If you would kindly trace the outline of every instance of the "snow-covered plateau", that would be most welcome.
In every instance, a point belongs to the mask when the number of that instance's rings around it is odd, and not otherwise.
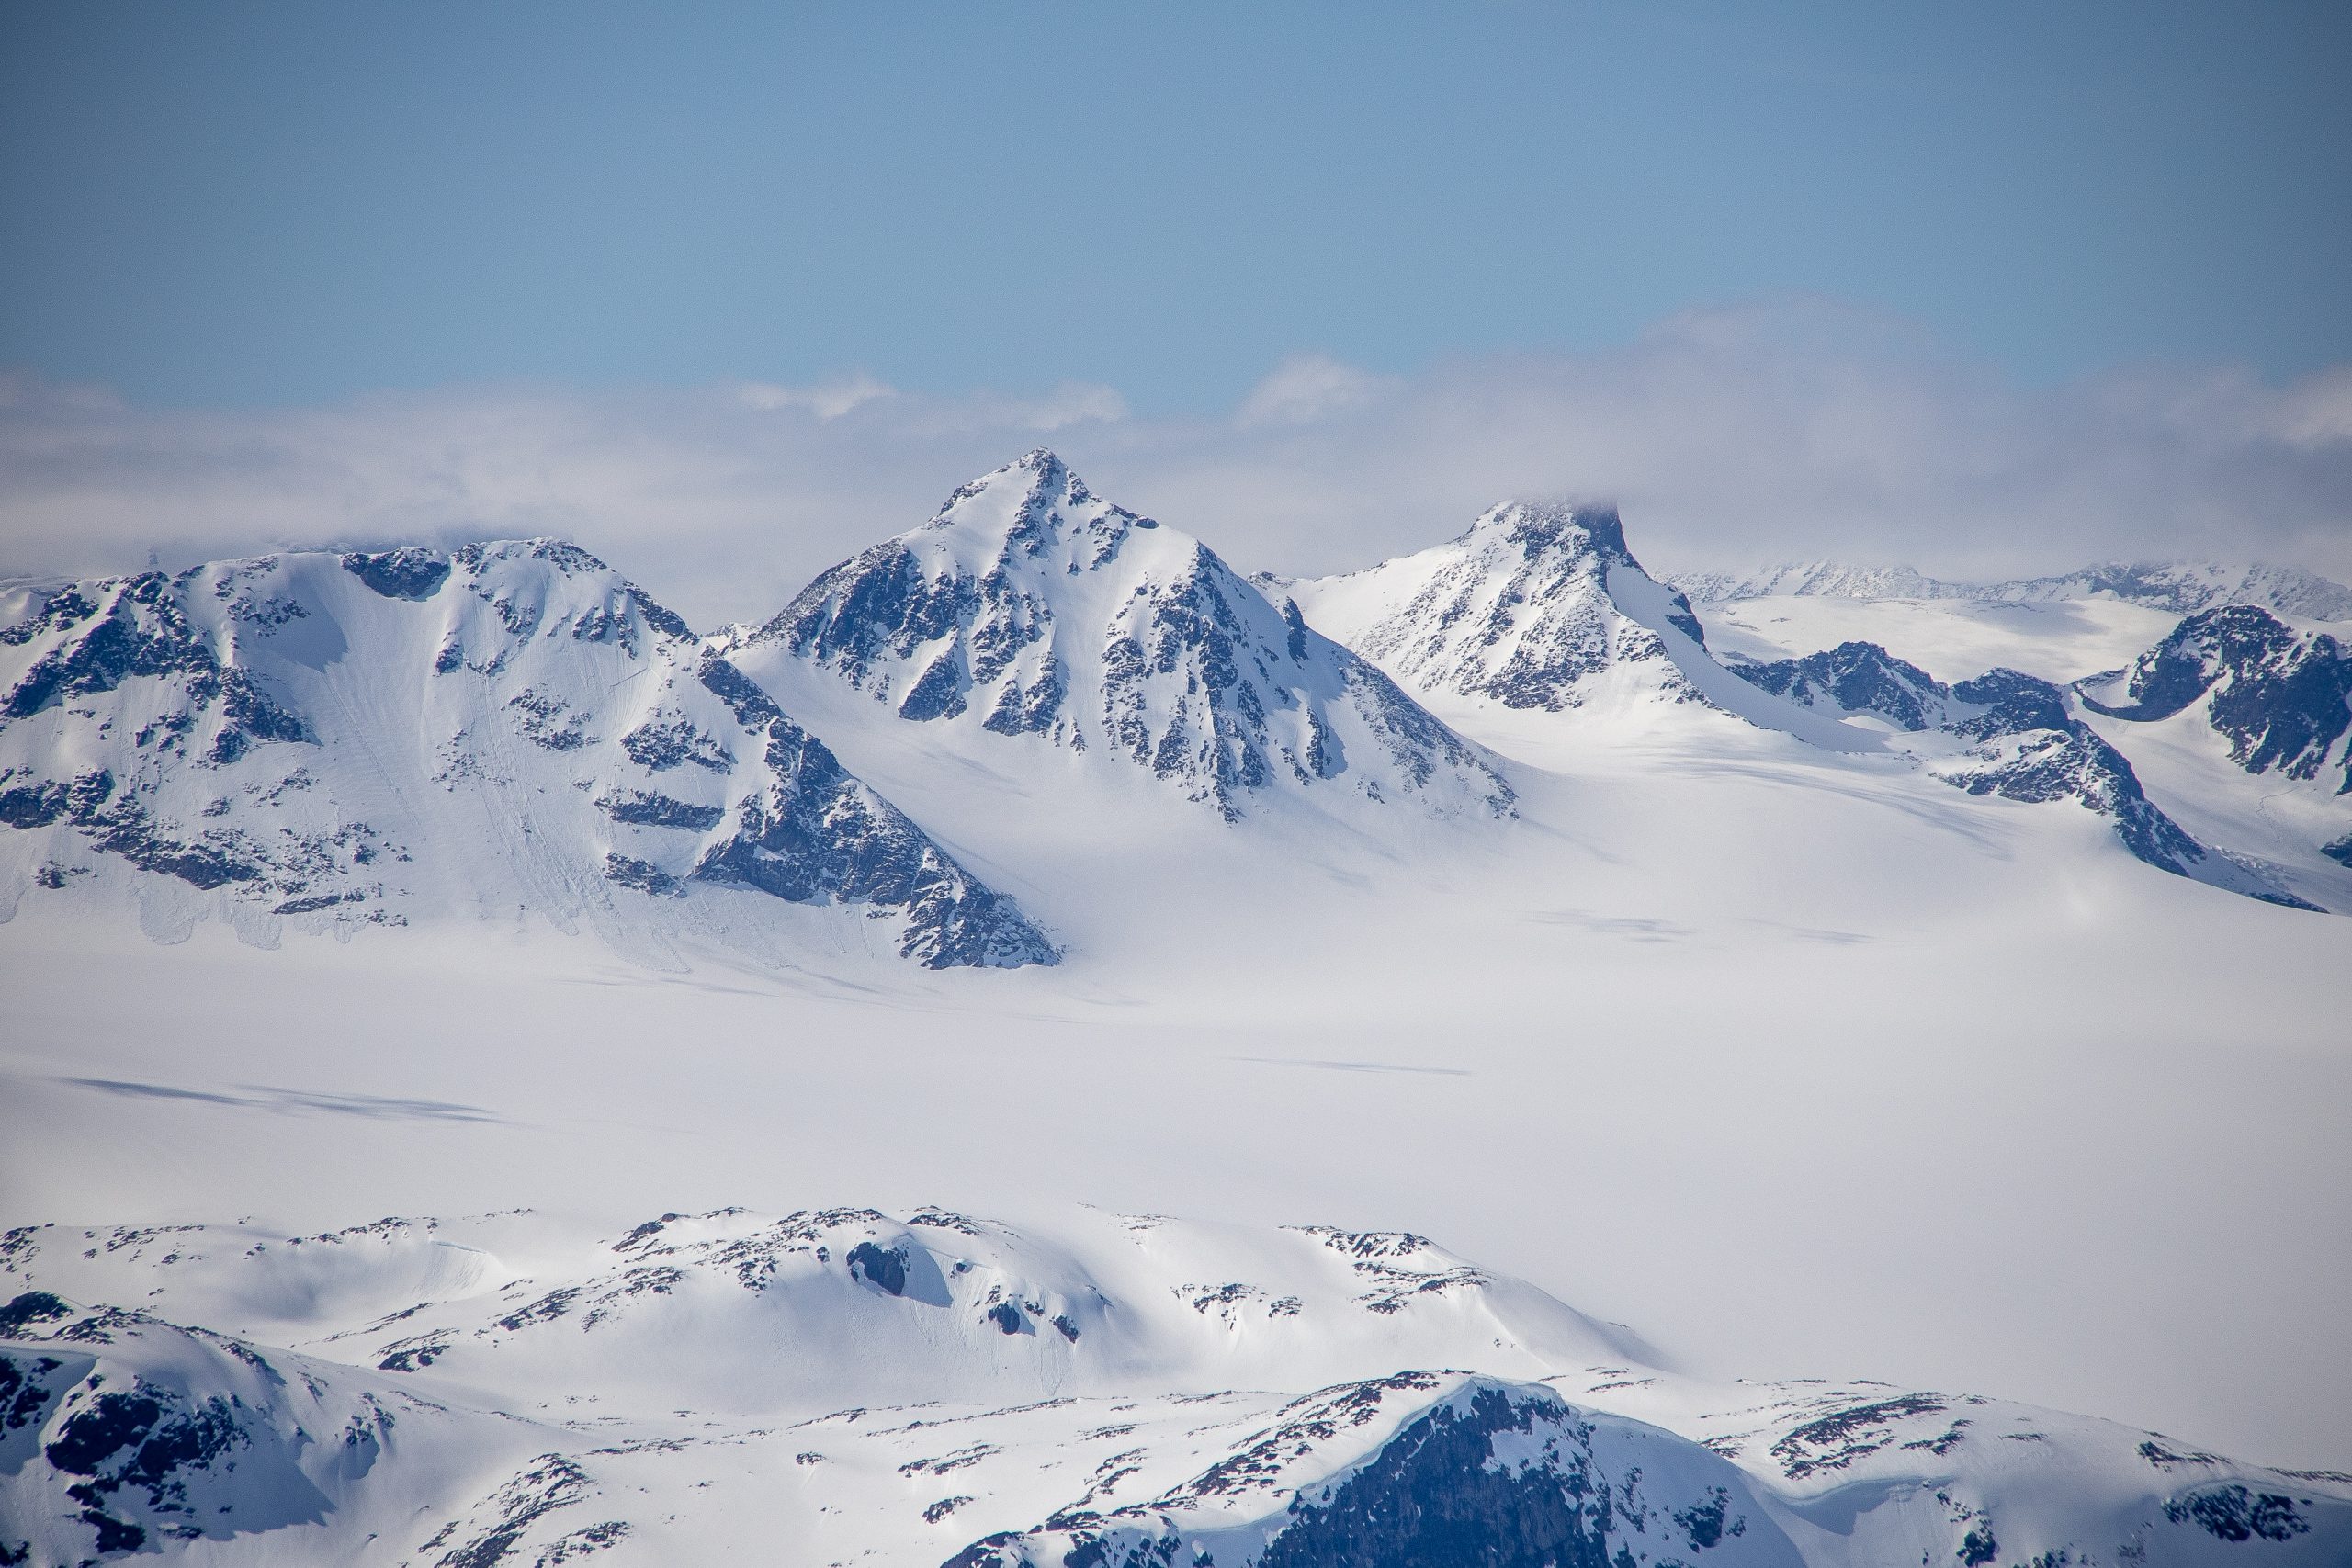
[[[1666,584],[1644,570],[1613,510],[1514,502],[1432,548],[1336,578],[1249,577],[1178,527],[1118,508],[1041,451],[959,489],[931,522],[835,567],[773,615],[698,637],[638,582],[560,540],[276,556],[0,592],[0,1562],[767,1562],[1102,1568],[1324,1564],[2312,1564],[2352,1562],[2352,659],[2324,581],[2275,569],[2111,569],[1974,593],[1825,569]]]

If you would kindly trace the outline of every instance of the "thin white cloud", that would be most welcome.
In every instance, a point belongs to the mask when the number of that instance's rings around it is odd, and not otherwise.
[[[988,392],[934,401],[924,418],[911,423],[909,434],[1017,430],[1050,433],[1085,424],[1116,423],[1129,417],[1127,401],[1115,389],[1097,383],[1064,380],[1041,397],[1023,397]]]
[[[2268,397],[2268,418],[2263,422],[2262,431],[2300,448],[2314,449],[2352,445],[2352,367],[2333,367]]]
[[[742,383],[738,395],[747,407],[760,410],[807,409],[824,420],[832,420],[865,402],[893,394],[894,388],[862,373],[802,389],[763,382]]]
[[[1222,419],[1137,418],[1114,389],[1076,381],[1036,394],[912,394],[854,376],[808,388],[655,389],[591,395],[534,388],[475,388],[277,412],[157,411],[23,377],[0,381],[0,573],[79,573],[308,544],[561,533],[606,557],[702,626],[768,614],[825,565],[927,517],[954,485],[1048,440],[1102,493],[1200,534],[1240,566],[1305,572],[1347,569],[1449,536],[1496,499],[1534,492],[1617,499],[1636,549],[1657,569],[1819,557],[1903,561],[1945,576],[2007,576],[2123,556],[2284,559],[2352,581],[2352,366],[2280,387],[2226,367],[2152,367],[2057,388],[2021,389],[1939,349],[1908,323],[1823,303],[1693,313],[1608,353],[1498,355],[1445,361],[1409,378],[1379,378],[1319,355],[1290,358]]]
[[[1399,378],[1377,376],[1318,352],[1289,355],[1248,394],[1237,412],[1236,423],[1243,428],[1308,425],[1363,409],[1404,384]]]

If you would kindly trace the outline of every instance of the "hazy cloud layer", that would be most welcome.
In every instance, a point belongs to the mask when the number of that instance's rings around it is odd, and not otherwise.
[[[1034,395],[906,393],[861,376],[800,388],[767,384],[584,394],[547,388],[473,388],[288,412],[160,412],[32,379],[0,380],[0,573],[82,573],[305,544],[359,544],[555,533],[578,539],[703,625],[767,614],[824,566],[927,517],[953,486],[1038,444],[1055,445],[1103,494],[1199,534],[1245,569],[1340,570],[1451,536],[1488,503],[1514,494],[1561,493],[1620,501],[1634,548],[1659,570],[1819,557],[1905,563],[1962,579],[2061,570],[2111,557],[2283,560],[2352,580],[2352,365],[2278,387],[2229,368],[2163,366],[2047,389],[2022,389],[1945,355],[1904,322],[1823,304],[1783,304],[1684,316],[1613,352],[1455,359],[1408,378],[1379,375],[1309,352],[1288,358],[1221,419],[1138,418],[1114,388],[1073,382]]]

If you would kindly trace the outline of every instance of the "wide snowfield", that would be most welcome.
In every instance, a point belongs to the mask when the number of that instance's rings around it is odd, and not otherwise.
[[[943,765],[919,726],[831,726],[816,694],[795,710],[866,777],[1053,931],[1084,934],[1061,968],[931,975],[865,943],[780,971],[719,949],[624,956],[541,924],[428,926],[243,948],[214,919],[175,946],[151,943],[122,905],[30,892],[0,934],[6,989],[0,1219],[105,1224],[253,1218],[290,1230],[526,1205],[610,1228],[671,1210],[937,1203],[1017,1219],[1082,1203],[1214,1218],[1412,1229],[1643,1335],[1668,1363],[1710,1375],[1874,1377],[2092,1412],[2261,1462],[2352,1466],[2352,1225],[2344,1151],[2352,1145],[2352,921],[2277,908],[2150,870],[2087,811],[1971,798],[1884,757],[1829,755],[1706,713],[1608,722],[1576,742],[1443,716],[1518,761],[1519,821],[1393,827],[1383,834],[1287,803],[1230,829],[1182,802],[1070,772],[1067,753],[1011,746],[996,764]],[[1872,635],[1947,678],[1982,666],[1959,620],[1908,646],[1894,614],[1801,645]],[[2061,678],[2121,662],[2147,628],[2090,625]],[[1886,610],[1814,599],[1822,614]]]
[[[1949,683],[2004,665],[2063,684],[2122,667],[2169,632],[2181,617],[2174,613],[2112,599],[2071,599],[2032,604],[1985,603],[1968,600],[1867,599],[1788,595],[1706,604],[1702,613],[1711,649],[1720,654],[1741,654],[1766,660],[1804,655],[1850,640],[1872,641]]]

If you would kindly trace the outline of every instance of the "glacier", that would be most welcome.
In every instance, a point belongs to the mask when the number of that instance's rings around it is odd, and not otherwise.
[[[814,1563],[1247,1564],[1453,1561],[2008,1564],[2338,1562],[2352,1543],[2352,1367],[2331,1327],[2352,1256],[2335,1246],[2350,1080],[2336,1051],[2352,960],[2352,661],[2316,605],[2216,568],[2125,596],[2087,579],[2035,599],[1708,592],[1647,572],[1613,507],[1518,500],[1430,549],[1331,578],[1247,575],[1196,536],[1105,500],[1043,449],[957,489],[933,518],[834,567],[772,615],[699,636],[633,581],[561,539],[278,553],[167,572],[0,585],[0,944],[11,1023],[0,1054],[0,1553],[25,1562],[674,1562],[746,1552]]]

